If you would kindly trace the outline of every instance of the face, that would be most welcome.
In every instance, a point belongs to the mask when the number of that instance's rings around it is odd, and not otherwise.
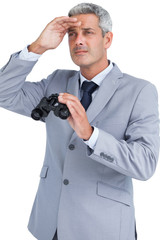
[[[99,21],[98,17],[94,14],[79,14],[81,15],[76,15],[77,20],[81,22],[81,24],[79,27],[73,28],[72,27],[68,30],[69,44],[70,51],[71,57],[74,63],[82,68],[89,67],[95,67],[96,65],[96,68],[108,64],[107,57],[106,49],[111,45],[111,37],[107,37],[108,32],[103,38],[101,29],[99,26]]]

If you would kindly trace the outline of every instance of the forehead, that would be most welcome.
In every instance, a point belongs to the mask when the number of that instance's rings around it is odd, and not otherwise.
[[[99,28],[99,18],[94,14],[78,14],[80,15],[76,15],[72,17],[77,18],[77,20],[81,22],[81,24],[80,28],[81,28],[85,27],[90,28],[90,27],[95,29],[98,28]]]

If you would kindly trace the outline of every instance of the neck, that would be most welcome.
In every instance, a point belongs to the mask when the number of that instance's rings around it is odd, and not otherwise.
[[[95,67],[95,65],[93,66],[94,65],[90,66],[81,66],[80,69],[81,73],[87,80],[91,80],[93,78],[101,72],[108,67],[109,63],[107,59],[106,60],[104,63],[102,63],[98,66],[97,62]]]

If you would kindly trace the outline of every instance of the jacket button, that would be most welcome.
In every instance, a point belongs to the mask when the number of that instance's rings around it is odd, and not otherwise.
[[[74,150],[75,149],[75,145],[74,144],[70,144],[69,147],[70,150]]]
[[[68,185],[69,184],[69,180],[68,179],[64,179],[64,182],[63,180],[64,185]]]
[[[104,155],[104,152],[101,152],[100,154],[100,158],[101,156],[103,159]]]
[[[109,162],[113,162],[114,160],[112,157],[108,156],[107,159]]]

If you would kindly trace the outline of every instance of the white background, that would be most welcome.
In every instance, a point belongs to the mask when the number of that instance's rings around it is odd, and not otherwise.
[[[27,230],[27,225],[29,216],[39,181],[39,174],[43,161],[45,149],[45,126],[44,124],[8,111],[0,108],[0,214],[0,239],[7,240],[11,239],[22,240],[22,239],[29,240],[35,239]],[[108,52],[108,57],[119,66],[122,71],[130,74],[150,81],[157,86],[158,90],[160,94],[160,70],[159,66],[160,44],[160,30],[159,26],[160,22],[159,5],[159,0],[120,0],[105,1],[103,0],[92,1],[102,6],[108,10],[113,20],[113,28],[114,38],[113,43]],[[0,7],[0,69],[8,60],[11,53],[21,50],[28,44],[35,40],[49,21],[58,16],[67,15],[69,9],[81,1],[73,0],[57,1],[49,0],[29,0],[25,1],[21,0],[2,0]],[[160,225],[159,221],[160,217],[160,164],[158,164],[156,172],[150,180],[143,182],[134,180],[136,216],[139,240],[160,240]],[[78,69],[71,61],[68,49],[66,36],[63,42],[56,50],[45,53],[41,58],[28,78],[31,81],[38,81],[45,77],[57,68]]]

